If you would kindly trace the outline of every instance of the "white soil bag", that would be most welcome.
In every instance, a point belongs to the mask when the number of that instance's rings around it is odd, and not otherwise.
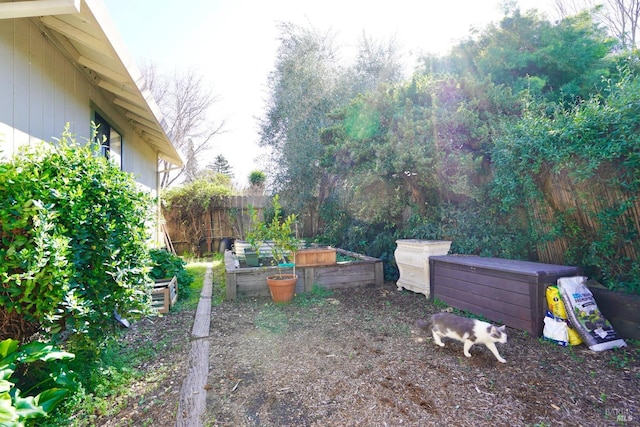
[[[627,346],[625,341],[618,336],[611,325],[608,320],[603,317],[599,310],[593,295],[586,285],[586,277],[582,276],[574,276],[576,277],[559,278],[557,282],[566,309],[567,315],[572,324],[588,347],[593,351],[602,351],[614,348]]]
[[[555,316],[551,311],[547,310],[544,320],[543,336],[548,339],[562,346],[567,346],[569,342],[568,332],[568,328],[566,323],[564,319]]]

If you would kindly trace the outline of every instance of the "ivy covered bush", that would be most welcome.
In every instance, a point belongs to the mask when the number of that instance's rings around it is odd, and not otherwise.
[[[96,144],[79,145],[66,129],[61,139],[54,144],[39,144],[25,148],[5,163],[0,164],[0,259],[0,278],[2,285],[0,296],[0,316],[5,318],[0,336],[22,340],[38,329],[54,336],[64,331],[73,332],[97,331],[111,324],[114,311],[131,318],[150,310],[150,280],[148,272],[150,261],[147,246],[147,223],[150,211],[151,198],[139,189],[131,175],[122,171],[100,154]]]
[[[169,189],[162,194],[163,208],[163,214],[168,223],[181,224],[180,239],[185,240],[189,246],[188,251],[192,254],[200,254],[200,242],[205,238],[204,229],[201,225],[204,220],[204,216],[210,214],[209,209],[218,201],[235,194],[229,177],[220,173],[206,173],[195,180],[180,186]]]

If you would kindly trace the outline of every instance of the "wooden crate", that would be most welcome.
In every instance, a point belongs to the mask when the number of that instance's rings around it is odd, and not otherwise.
[[[170,279],[155,281],[154,288],[152,291],[152,306],[157,309],[159,313],[168,313],[171,307],[173,307],[177,301],[178,295],[178,286],[177,277],[175,276]]]
[[[581,269],[577,267],[484,257],[447,255],[430,257],[431,297],[440,300],[455,308],[466,310],[477,315],[481,315],[493,321],[518,329],[527,331],[541,337],[546,307],[546,298],[545,293],[547,286],[556,284],[558,278],[581,275]]]
[[[305,267],[329,265],[336,265],[336,248],[310,248],[308,249],[302,249],[295,253],[295,261],[296,267]]]

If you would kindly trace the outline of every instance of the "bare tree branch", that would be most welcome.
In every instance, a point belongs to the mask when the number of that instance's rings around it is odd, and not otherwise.
[[[142,70],[147,84],[169,126],[167,130],[169,137],[185,159],[185,167],[180,170],[171,170],[171,165],[165,161],[161,161],[160,169],[162,171],[161,187],[166,188],[180,178],[188,182],[192,181],[197,175],[200,168],[198,161],[202,154],[212,147],[214,136],[224,132],[225,121],[213,122],[208,117],[209,109],[217,100],[213,93],[207,89],[202,77],[192,70],[183,73],[175,72],[170,79],[159,74],[154,64],[150,63],[143,63]]]
[[[628,50],[635,49],[637,45],[637,39],[638,25],[640,18],[640,0],[606,0],[605,2],[594,0],[555,0],[555,9],[561,19],[577,14],[585,10],[593,11],[596,18],[607,27],[609,33],[619,41],[621,50]]]

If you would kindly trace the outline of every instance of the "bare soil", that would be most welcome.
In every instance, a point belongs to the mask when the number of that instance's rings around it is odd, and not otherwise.
[[[521,331],[508,328],[508,342],[498,347],[507,364],[499,363],[484,346],[471,347],[472,358],[463,357],[461,343],[448,341],[443,349],[413,329],[415,321],[440,310],[422,295],[396,289],[394,284],[334,291],[330,296],[301,295],[290,305],[274,305],[268,298],[248,298],[225,302],[212,308],[209,377],[203,393],[207,393],[207,410],[203,426],[472,426],[599,426],[640,425],[640,349],[635,342],[623,349],[594,353],[584,346],[562,348]],[[188,340],[195,312],[183,311],[134,325],[126,336],[132,346],[149,339],[166,344],[158,350],[158,360],[143,367],[149,374],[133,387],[134,395],[122,403],[117,414],[99,417],[96,425],[107,426],[133,425],[174,426],[181,382],[187,373]]]

